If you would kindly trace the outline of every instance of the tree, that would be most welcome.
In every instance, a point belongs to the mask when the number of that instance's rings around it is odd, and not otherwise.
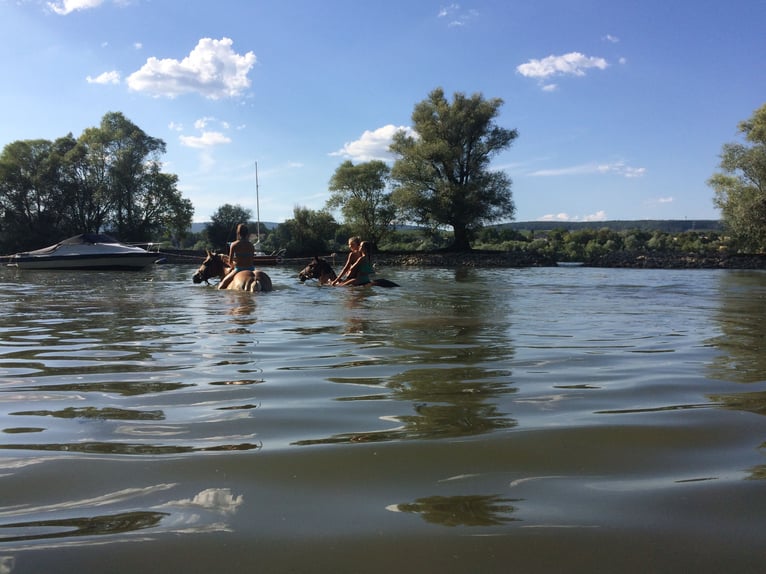
[[[510,190],[511,180],[504,172],[488,170],[492,157],[510,146],[518,136],[517,130],[498,127],[494,121],[503,102],[500,98],[485,100],[481,94],[475,94],[469,98],[461,93],[455,93],[451,104],[445,99],[443,89],[437,88],[423,101],[417,104],[412,115],[415,137],[402,130],[395,134],[390,150],[399,156],[392,169],[392,177],[395,182],[394,201],[413,222],[432,227],[451,226],[454,232],[453,249],[470,251],[470,241],[476,231],[486,224],[513,217],[515,207]]]
[[[284,248],[292,255],[322,255],[327,253],[339,226],[330,213],[324,210],[316,211],[305,207],[294,206],[294,217],[280,224],[275,231],[279,245]]]
[[[102,146],[102,152],[105,156],[109,179],[109,187],[112,200],[112,224],[122,239],[137,241],[148,239],[153,229],[147,224],[153,220],[153,213],[160,209],[160,202],[173,190],[166,187],[167,181],[157,183],[157,179],[161,177],[158,167],[160,155],[165,153],[166,146],[163,140],[149,136],[119,112],[109,112],[103,117],[99,128],[95,130],[95,141]]]
[[[87,128],[77,140],[70,134],[54,141],[40,140],[17,141],[5,146],[0,157],[0,245],[5,249],[25,249],[38,247],[78,233],[115,232],[122,241],[147,241],[168,230],[180,236],[191,225],[193,210],[191,202],[183,198],[177,188],[178,176],[161,172],[160,156],[165,150],[164,141],[148,136],[120,113],[107,113],[99,126]]]
[[[724,223],[732,236],[745,251],[766,251],[766,103],[756,110],[751,118],[739,124],[738,129],[750,145],[739,143],[728,143],[723,146],[720,165],[723,172],[713,175],[707,183],[715,190],[714,204],[721,210]]]
[[[327,209],[340,209],[347,223],[354,233],[377,245],[389,233],[397,211],[386,188],[391,169],[382,161],[375,160],[356,165],[349,161],[344,162],[336,171],[330,181],[329,188],[332,193],[326,204]]]
[[[57,229],[61,221],[63,209],[54,180],[51,176],[50,157],[52,146],[50,140],[35,140],[17,141],[5,146],[0,157],[0,214],[2,218],[2,234],[3,244],[9,249],[22,249],[46,241],[51,230]]]
[[[210,223],[206,225],[206,231],[208,239],[211,245],[218,249],[224,249],[228,252],[225,248],[228,241],[232,241],[236,239],[236,226],[240,223],[246,223],[252,218],[252,211],[239,205],[223,204],[216,212],[212,214]]]

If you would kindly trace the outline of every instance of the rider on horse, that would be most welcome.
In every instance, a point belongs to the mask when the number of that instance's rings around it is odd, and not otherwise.
[[[218,289],[226,289],[237,273],[241,271],[255,271],[254,257],[255,253],[255,246],[248,240],[249,234],[248,227],[244,224],[240,223],[237,228],[237,235],[238,239],[231,244],[229,252],[229,260],[234,266],[230,272],[219,282]]]

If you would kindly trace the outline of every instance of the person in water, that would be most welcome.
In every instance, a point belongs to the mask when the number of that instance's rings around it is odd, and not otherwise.
[[[248,240],[249,234],[248,227],[244,224],[239,224],[237,228],[237,240],[232,243],[229,250],[229,262],[234,266],[228,274],[222,279],[218,285],[218,289],[226,289],[229,284],[237,273],[241,271],[255,271],[255,264],[254,260],[255,252],[255,246]]]
[[[351,267],[348,274],[351,277],[339,284],[343,286],[359,286],[371,283],[370,275],[375,273],[372,263],[371,256],[371,247],[370,242],[362,241],[359,246],[359,256],[356,261]]]
[[[331,281],[331,285],[336,285],[340,284],[344,281],[355,277],[350,273],[351,269],[361,255],[360,249],[361,239],[357,236],[353,236],[348,239],[348,244],[350,251],[345,264],[335,280]]]

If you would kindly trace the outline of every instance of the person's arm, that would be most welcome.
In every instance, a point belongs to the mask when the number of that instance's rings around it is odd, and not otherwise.
[[[337,276],[336,279],[331,282],[332,285],[335,285],[341,281],[344,274],[350,271],[351,262],[353,253],[349,253],[347,260],[344,266],[340,272]]]

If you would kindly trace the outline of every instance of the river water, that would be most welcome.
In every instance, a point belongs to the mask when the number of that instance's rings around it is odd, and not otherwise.
[[[0,573],[83,572],[418,572],[764,572],[766,560],[766,273],[753,271],[556,268],[534,269],[383,269],[381,275],[402,284],[402,288],[332,288],[298,283],[295,265],[269,269],[276,291],[266,294],[223,292],[191,282],[192,266],[166,265],[135,273],[71,274],[0,269]]]

